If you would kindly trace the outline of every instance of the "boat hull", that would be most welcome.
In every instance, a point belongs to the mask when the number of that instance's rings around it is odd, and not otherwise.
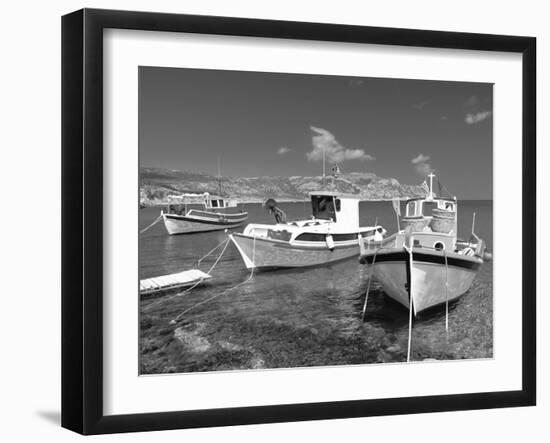
[[[413,308],[415,314],[434,306],[457,299],[469,290],[483,260],[476,257],[465,257],[455,253],[447,254],[447,267],[445,263],[445,257],[443,253],[434,251],[426,252],[418,252],[413,249],[412,260],[408,252],[404,249],[377,253],[375,259],[373,253],[361,257],[361,262],[370,264],[373,268],[374,278],[379,281],[387,295],[408,308],[410,304],[409,292],[408,288],[410,283],[410,294],[413,300]]]
[[[310,267],[324,265],[358,256],[359,252],[359,247],[357,242],[351,244],[343,245],[335,244],[333,249],[329,249],[326,245],[322,245],[307,246],[303,245],[297,246],[285,241],[249,236],[237,233],[233,233],[230,237],[240,253],[247,268],[252,269],[263,270],[279,268],[297,268]]]
[[[170,214],[163,214],[163,218],[166,230],[170,235],[187,234],[214,231],[236,228],[242,225],[245,221],[247,217],[246,213],[240,217],[220,215],[216,214],[215,216],[194,216]]]

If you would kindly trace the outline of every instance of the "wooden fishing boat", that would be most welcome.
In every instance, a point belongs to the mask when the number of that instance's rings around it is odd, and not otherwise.
[[[414,314],[436,305],[457,299],[468,291],[479,269],[491,256],[486,250],[485,242],[474,233],[475,213],[471,237],[468,241],[457,240],[457,217],[458,203],[456,198],[439,198],[432,192],[434,174],[429,174],[430,186],[426,197],[411,199],[406,202],[406,214],[400,218],[399,206],[395,206],[398,218],[404,228],[381,241],[362,239],[360,246],[360,262],[371,267],[373,276],[382,286],[386,294],[408,308],[412,307]]]
[[[170,235],[196,233],[236,228],[244,223],[248,217],[248,213],[243,211],[238,210],[236,202],[226,198],[205,193],[202,205],[203,209],[188,209],[186,205],[170,205],[166,211],[162,210],[161,213],[166,229]]]
[[[382,226],[359,227],[359,200],[357,196],[343,194],[336,192],[317,192],[311,194],[312,218],[304,220],[286,221],[286,216],[271,198],[266,206],[276,216],[276,224],[249,224],[242,233],[232,233],[230,237],[240,253],[247,268],[263,270],[275,268],[297,268],[323,265],[358,256],[360,239],[381,240],[386,232]]]

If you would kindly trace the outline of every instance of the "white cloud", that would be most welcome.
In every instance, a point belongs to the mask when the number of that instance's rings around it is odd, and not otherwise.
[[[485,120],[491,116],[493,112],[489,111],[480,111],[482,112],[472,113],[468,113],[465,117],[465,122],[468,124],[476,124],[481,122]]]
[[[279,155],[283,155],[288,153],[292,151],[290,148],[286,147],[282,146],[284,147],[280,147],[277,152]]]
[[[479,99],[476,95],[472,95],[467,99],[466,100],[464,104],[465,107],[471,107],[475,106],[479,103]]]
[[[414,166],[418,174],[424,176],[428,174],[433,171],[433,170],[429,162],[430,160],[430,156],[421,153],[411,160],[411,162]]]
[[[414,164],[424,163],[429,161],[430,160],[430,156],[425,155],[421,153],[422,154],[420,154],[411,160],[411,163]]]
[[[336,139],[333,134],[326,130],[318,127],[310,126],[311,130],[315,133],[312,137],[313,150],[305,154],[309,161],[322,161],[324,154],[327,162],[338,163],[348,160],[371,161],[376,158],[368,154],[362,149],[349,149],[341,145]]]

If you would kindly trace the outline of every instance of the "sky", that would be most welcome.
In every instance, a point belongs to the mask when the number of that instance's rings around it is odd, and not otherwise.
[[[493,84],[481,83],[317,75],[148,67],[139,67],[139,136],[140,166],[217,174],[218,157],[222,176],[268,176],[321,175],[324,151],[327,171],[336,162],[342,172],[372,172],[381,177],[392,177],[405,184],[421,184],[426,173],[433,171],[450,192],[464,199],[492,199],[493,99]]]

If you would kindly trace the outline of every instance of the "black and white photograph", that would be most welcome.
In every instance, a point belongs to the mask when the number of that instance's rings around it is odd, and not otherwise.
[[[383,364],[493,358],[493,84],[487,83],[139,66],[138,71],[139,99],[139,195],[136,202],[139,221],[139,375],[200,372],[261,370],[350,365]]]
[[[2,221],[3,362],[0,388],[3,417],[0,441],[74,443],[88,437],[94,441],[236,443],[331,442],[349,439],[438,443],[543,441],[549,433],[550,385],[543,380],[550,367],[550,323],[545,321],[550,283],[543,271],[550,267],[550,235],[545,227],[550,217],[550,155],[542,155],[550,115],[550,88],[541,84],[550,76],[550,29],[544,3],[530,0],[513,5],[467,0],[449,6],[433,0],[378,2],[293,0],[173,2],[137,0],[30,2],[6,2],[3,27],[2,110],[4,211]]]

